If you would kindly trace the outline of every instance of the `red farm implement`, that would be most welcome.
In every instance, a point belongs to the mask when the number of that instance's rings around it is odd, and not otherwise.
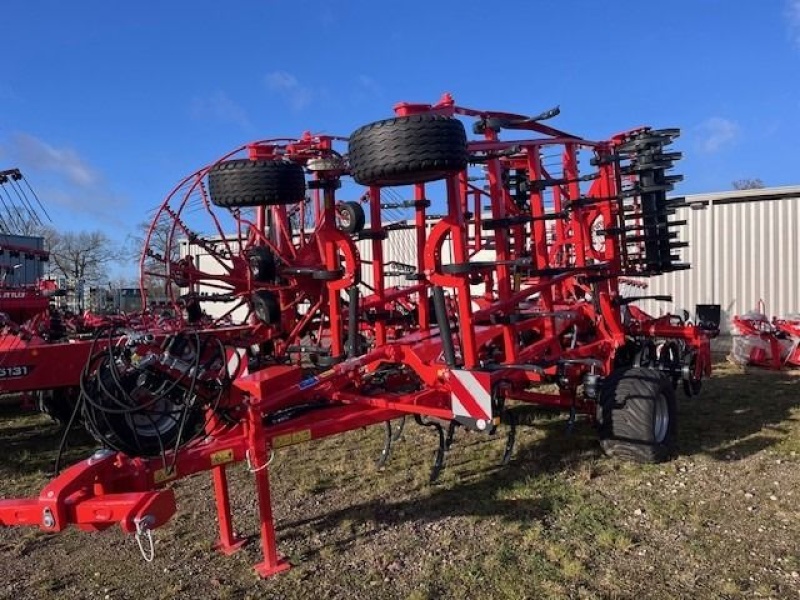
[[[666,150],[679,131],[639,128],[603,141],[589,141],[544,124],[557,110],[534,117],[459,107],[447,94],[437,105],[398,103],[395,117],[359,128],[348,138],[311,135],[250,143],[184,179],[169,195],[154,218],[141,263],[143,285],[160,287],[184,313],[174,331],[132,335],[113,329],[82,351],[73,384],[80,389],[76,412],[104,448],[58,475],[36,499],[0,501],[0,523],[59,531],[70,525],[96,531],[117,523],[140,539],[168,520],[176,509],[170,482],[204,470],[212,473],[219,519],[219,549],[229,554],[241,544],[234,536],[225,469],[230,463],[246,460],[255,476],[264,560],[256,568],[264,577],[289,567],[278,554],[272,520],[268,468],[270,454],[276,449],[374,424],[387,424],[383,461],[389,456],[393,437],[390,421],[408,416],[436,431],[440,445],[431,476],[434,480],[443,465],[448,444],[459,427],[489,434],[507,427],[506,461],[513,450],[516,426],[512,404],[531,402],[594,420],[605,452],[646,462],[665,460],[675,451],[675,388],[694,396],[710,370],[710,331],[669,316],[654,318],[635,307],[644,296],[621,295],[621,285],[640,291],[642,278],[688,267],[678,261],[678,222],[669,220],[680,200],[666,199],[678,177],[665,174],[681,154]],[[409,255],[394,255],[393,239],[411,239]],[[338,201],[343,182],[359,201]]]
[[[49,252],[41,248],[23,244],[23,237],[14,233],[30,229],[37,230],[44,226],[40,211],[47,219],[47,214],[35,193],[19,169],[0,170],[0,322],[20,324],[46,312],[53,297],[60,293],[54,281],[37,278],[37,273],[41,273],[41,267],[36,268],[37,263],[43,263],[49,260]],[[17,270],[23,271],[26,276],[23,284],[16,280]],[[30,277],[28,271],[30,266],[34,267],[34,276]],[[38,279],[34,284],[33,279]]]
[[[792,315],[782,318],[775,317],[770,321],[764,312],[764,305],[761,301],[758,310],[733,317],[731,321],[733,335],[731,352],[729,357],[732,362],[743,365],[749,365],[778,370],[785,366],[795,367],[800,366],[800,315]]]

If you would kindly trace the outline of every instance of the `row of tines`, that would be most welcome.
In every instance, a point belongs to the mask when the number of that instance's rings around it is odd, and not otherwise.
[[[688,264],[681,262],[680,249],[687,246],[687,242],[680,240],[678,228],[685,225],[687,221],[671,220],[679,206],[684,205],[684,198],[667,198],[676,183],[682,180],[683,175],[668,175],[667,173],[681,157],[681,153],[665,150],[680,133],[678,129],[647,129],[633,135],[617,148],[621,186],[620,199],[623,223],[623,268],[628,274],[655,275],[689,268]]]

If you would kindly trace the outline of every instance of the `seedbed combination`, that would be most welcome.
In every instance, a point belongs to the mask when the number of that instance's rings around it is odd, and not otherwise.
[[[679,131],[638,128],[604,141],[588,141],[544,124],[557,110],[534,117],[459,107],[448,94],[436,104],[397,104],[395,117],[364,126],[347,138],[309,134],[248,144],[184,179],[169,195],[154,218],[141,261],[143,287],[160,286],[184,311],[169,330],[147,327],[136,333],[113,327],[81,350],[76,413],[103,448],[57,476],[36,499],[0,500],[0,523],[35,526],[57,532],[70,525],[97,531],[117,523],[141,540],[176,512],[172,480],[211,470],[219,519],[218,549],[229,554],[242,544],[233,534],[226,466],[246,459],[256,482],[264,559],[256,568],[263,577],[289,568],[277,551],[271,511],[268,464],[274,449],[375,424],[387,424],[383,461],[389,456],[396,423],[408,416],[437,432],[439,448],[431,476],[435,480],[457,427],[490,434],[503,425],[508,431],[505,460],[512,454],[515,428],[514,402],[553,407],[597,421],[601,444],[608,453],[646,462],[666,460],[675,450],[675,388],[693,396],[710,370],[709,332],[670,315],[654,318],[635,307],[643,295],[622,295],[621,288],[643,290],[645,277],[685,268],[677,256],[679,223],[669,219],[680,200],[666,199],[678,177],[666,174],[681,153],[666,150]],[[401,235],[414,242],[412,258],[391,256],[392,240]],[[356,199],[340,201],[343,181]],[[467,136],[464,121],[472,121],[473,136]]]

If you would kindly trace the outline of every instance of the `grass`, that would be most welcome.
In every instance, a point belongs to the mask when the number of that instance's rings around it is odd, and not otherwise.
[[[680,457],[661,465],[634,465],[601,457],[591,425],[580,421],[570,434],[563,416],[527,412],[511,465],[498,467],[505,439],[459,432],[439,482],[427,482],[436,442],[432,431],[409,425],[384,470],[374,464],[382,446],[382,429],[375,428],[280,450],[270,470],[279,547],[296,565],[290,572],[268,580],[257,580],[250,567],[260,559],[254,490],[245,469],[230,470],[236,528],[254,541],[230,558],[211,553],[216,525],[209,478],[200,476],[176,484],[180,512],[157,533],[155,562],[143,563],[133,542],[116,529],[98,535],[70,530],[54,537],[26,529],[0,530],[0,566],[16,576],[0,587],[0,597],[9,598],[339,598],[693,598],[796,597],[800,592],[800,469],[800,377],[786,373],[746,370],[722,363],[699,399],[680,401]],[[35,494],[47,478],[59,431],[36,415],[4,415],[4,457],[0,463],[4,495]],[[70,447],[69,461],[85,455],[92,446],[83,438]]]

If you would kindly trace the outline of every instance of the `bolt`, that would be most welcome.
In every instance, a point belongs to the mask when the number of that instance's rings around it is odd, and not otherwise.
[[[45,528],[53,528],[56,524],[54,516],[50,508],[44,508],[43,512],[42,523]]]

